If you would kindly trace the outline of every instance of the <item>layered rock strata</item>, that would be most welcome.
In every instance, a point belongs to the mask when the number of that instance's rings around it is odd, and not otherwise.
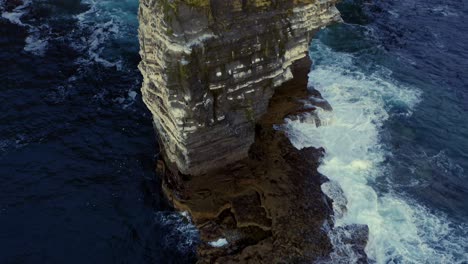
[[[201,175],[190,177],[166,168],[161,161],[159,174],[164,176],[164,190],[177,209],[189,212],[194,223],[200,231],[201,242],[198,248],[199,263],[312,263],[319,260],[326,260],[332,250],[325,226],[333,225],[330,217],[333,213],[330,202],[321,191],[321,184],[327,180],[316,171],[324,149],[307,148],[299,150],[292,145],[284,132],[274,127],[284,123],[284,118],[300,118],[305,115],[314,115],[314,108],[305,108],[302,102],[310,97],[321,97],[317,92],[310,94],[307,89],[307,75],[309,67],[308,59],[295,62],[293,70],[295,78],[279,87],[272,98],[267,113],[256,123],[255,140],[247,158]],[[216,246],[216,241],[225,241],[221,246]]]
[[[172,163],[184,174],[199,175],[247,157],[249,149],[255,138],[255,124],[266,111],[275,89],[292,78],[291,67],[293,62],[306,56],[311,38],[318,29],[340,19],[339,14],[334,5],[337,0],[140,0],[139,18],[140,22],[139,31],[142,61],[140,67],[144,79],[142,90],[144,101],[153,114],[155,124],[166,161]]]
[[[324,149],[307,148],[300,150],[293,147],[284,131],[274,128],[284,123],[284,118],[312,119],[315,124],[320,125],[320,121],[314,113],[315,107],[304,108],[303,101],[323,102],[315,105],[325,110],[333,110],[317,91],[307,89],[307,75],[310,69],[310,62],[307,56],[310,40],[318,29],[340,19],[334,0],[140,0],[140,40],[142,61],[140,67],[144,79],[142,90],[144,101],[152,113],[164,156],[158,163],[158,174],[163,176],[163,189],[176,208],[188,212],[200,232],[201,242],[198,248],[199,263],[309,263],[320,260],[329,260],[333,247],[326,233],[333,227],[331,202],[321,191],[321,184],[327,179],[316,171]],[[367,239],[365,229],[361,233],[339,238],[363,256],[362,262],[366,262],[364,250]]]

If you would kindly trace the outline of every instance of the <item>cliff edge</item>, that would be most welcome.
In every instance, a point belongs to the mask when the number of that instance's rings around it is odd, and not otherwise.
[[[140,0],[140,40],[142,61],[140,67],[143,77],[143,100],[151,111],[160,141],[163,157],[158,163],[158,174],[163,177],[163,188],[167,196],[178,210],[187,211],[200,233],[201,242],[198,246],[198,263],[306,263],[328,259],[333,247],[327,235],[327,227],[333,226],[331,201],[321,192],[321,184],[328,179],[316,172],[323,149],[308,148],[299,150],[292,145],[285,132],[275,129],[276,125],[284,124],[284,118],[301,118],[314,115],[314,108],[304,108],[303,102],[313,97],[322,99],[318,92],[307,87],[311,62],[307,55],[311,38],[320,28],[340,20],[339,13],[335,7],[335,0]],[[331,106],[324,102],[320,107],[330,111]]]
[[[139,33],[142,60],[140,66],[143,77],[143,100],[152,113],[166,161],[172,163],[184,174],[198,175],[246,158],[255,138],[255,124],[265,112],[276,87],[293,78],[291,71],[292,63],[307,56],[310,40],[318,29],[341,19],[335,6],[336,0],[140,0],[139,17],[140,24]]]

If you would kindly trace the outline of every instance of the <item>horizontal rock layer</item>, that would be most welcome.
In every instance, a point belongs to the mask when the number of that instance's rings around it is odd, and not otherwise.
[[[202,175],[188,177],[165,169],[161,161],[159,175],[164,175],[164,190],[177,209],[188,212],[200,232],[201,242],[198,247],[198,263],[313,263],[320,260],[326,260],[333,249],[324,226],[332,225],[331,219],[332,211],[330,202],[321,191],[321,185],[326,179],[316,171],[324,149],[306,148],[299,150],[293,146],[283,131],[274,129],[275,125],[283,125],[285,117],[298,118],[304,115],[314,115],[314,109],[304,107],[303,102],[311,98],[321,98],[319,92],[307,93],[307,75],[310,63],[305,59],[294,63],[292,71],[296,78],[278,87],[270,101],[267,113],[257,122],[255,132],[255,141],[249,152],[249,157]],[[213,246],[216,241],[226,241],[220,247]]]
[[[140,22],[139,35],[142,61],[140,67],[144,79],[142,88],[143,100],[152,112],[166,161],[174,163],[183,174],[200,174],[247,157],[249,148],[254,141],[255,134],[254,130],[255,124],[266,111],[275,88],[292,78],[290,67],[293,62],[306,56],[311,38],[318,29],[340,19],[335,4],[335,0],[140,0],[139,18]]]

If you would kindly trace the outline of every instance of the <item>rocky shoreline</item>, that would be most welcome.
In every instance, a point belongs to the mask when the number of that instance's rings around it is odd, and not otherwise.
[[[306,100],[310,96],[321,96],[317,93],[311,95],[307,89],[307,77],[310,67],[309,59],[303,59],[293,64],[293,73],[295,78],[278,88],[270,101],[268,112],[257,122],[255,141],[249,152],[249,157],[208,173],[191,177],[181,174],[174,165],[159,165],[159,173],[164,176],[164,189],[166,194],[178,210],[189,212],[194,223],[199,229],[202,242],[198,249],[199,263],[308,263],[326,258],[332,252],[332,246],[323,225],[326,221],[330,226],[333,213],[330,200],[322,193],[320,186],[327,179],[318,173],[317,168],[324,149],[306,148],[298,151],[290,142],[285,132],[275,129],[275,125],[284,124],[284,118],[310,113],[313,109],[305,109],[301,100]],[[225,245],[216,248],[214,241],[225,241]]]
[[[160,142],[162,160],[158,162],[158,172],[163,178],[163,189],[177,210],[188,212],[200,233],[201,242],[198,248],[199,263],[310,263],[328,259],[334,248],[328,235],[333,225],[332,201],[322,193],[321,186],[327,179],[316,171],[325,149],[307,148],[299,150],[292,145],[285,131],[279,129],[287,117],[307,121],[310,117],[319,126],[321,121],[314,112],[317,106],[328,111],[332,108],[318,92],[307,88],[311,63],[307,55],[311,39],[320,28],[342,20],[335,6],[338,0],[228,0],[140,0],[139,19],[140,23],[139,36],[142,60],[139,67],[143,77],[142,95],[145,103],[151,111]],[[316,98],[314,107],[305,107],[304,102]]]

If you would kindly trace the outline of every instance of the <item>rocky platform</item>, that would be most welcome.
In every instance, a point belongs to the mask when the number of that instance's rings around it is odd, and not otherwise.
[[[202,241],[198,249],[199,263],[308,263],[327,258],[333,248],[323,227],[325,222],[330,222],[330,217],[333,213],[330,202],[321,191],[320,186],[327,179],[318,173],[317,168],[324,149],[307,148],[299,150],[292,146],[285,132],[274,129],[275,125],[283,125],[285,117],[302,115],[314,109],[305,109],[301,101],[311,96],[321,96],[317,93],[311,95],[307,89],[307,74],[311,68],[307,58],[294,63],[293,71],[295,78],[285,83],[277,89],[270,102],[267,113],[260,119],[256,126],[255,142],[250,149],[248,157],[219,169],[193,177],[181,174],[176,167],[160,166],[160,172],[164,177],[164,190],[177,209],[189,212],[195,225],[199,228]],[[225,239],[227,244],[216,248],[213,243]]]
[[[330,258],[333,247],[327,233],[333,224],[331,202],[321,191],[321,184],[327,179],[316,171],[324,149],[307,148],[299,150],[292,145],[284,131],[275,129],[276,125],[281,125],[286,117],[302,119],[305,115],[313,117],[314,107],[304,108],[302,101],[313,97],[321,99],[319,92],[307,89],[310,62],[307,55],[310,41],[318,29],[341,20],[334,0],[140,0],[139,19],[140,23],[139,34],[142,61],[139,67],[143,76],[142,96],[152,115],[162,151],[162,159],[158,164],[158,173],[164,177],[164,191],[177,209],[188,212],[200,232],[201,242],[198,248],[199,263],[310,263]],[[342,236],[357,250],[363,251],[367,237],[356,244],[357,239]],[[316,106],[331,111],[331,105],[322,103]]]

